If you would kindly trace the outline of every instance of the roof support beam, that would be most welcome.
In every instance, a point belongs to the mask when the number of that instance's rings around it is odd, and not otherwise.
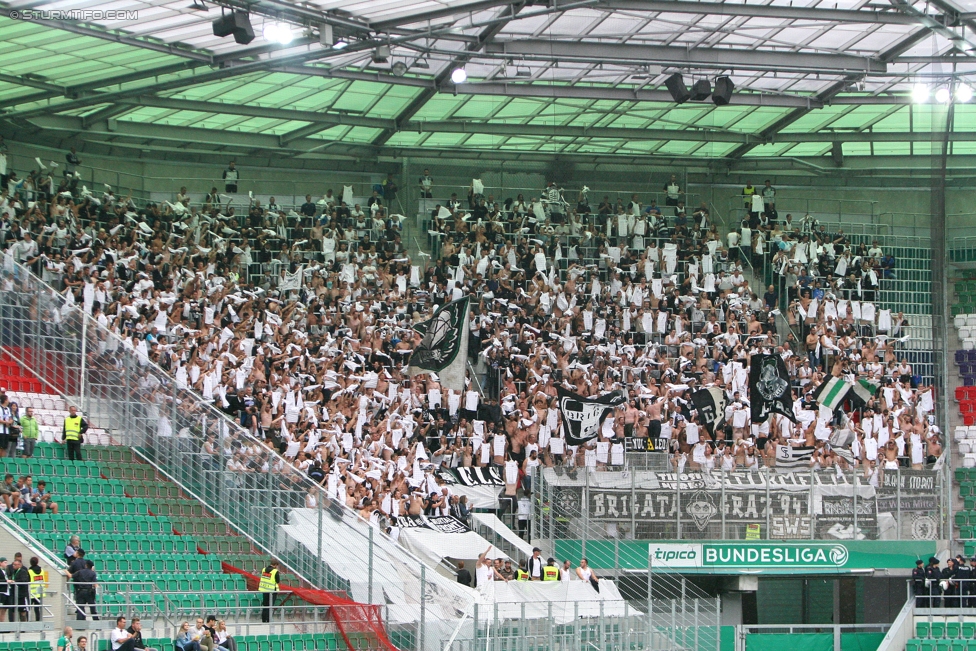
[[[167,76],[202,66],[203,64],[197,61],[189,60],[176,64],[152,68],[137,72],[66,87],[58,91],[52,91],[22,96],[0,102],[0,109],[25,104],[61,97],[76,97],[83,93],[101,88],[131,83],[145,79]]]
[[[783,5],[726,3],[720,2],[698,2],[682,0],[603,0],[592,8],[636,12],[654,12],[737,17],[755,17],[778,18],[789,20],[836,21],[848,23],[891,24],[911,25],[915,23],[910,18],[895,12],[886,12],[866,10],[846,10],[797,7]]]
[[[68,102],[20,112],[8,113],[7,117],[20,118],[53,113],[60,111],[113,102],[151,92],[157,93],[196,85],[257,72],[266,72],[277,67],[291,65],[299,65],[309,61],[325,58],[335,53],[331,50],[314,49],[251,62],[243,63],[203,72],[191,77],[183,77],[154,83],[150,86],[109,92],[101,92],[82,96]],[[378,43],[371,41],[360,41],[339,51],[344,53],[372,49]]]
[[[480,32],[477,41],[468,45],[465,52],[459,54],[435,76],[432,87],[421,92],[396,116],[394,127],[383,130],[371,143],[375,146],[382,146],[392,137],[403,123],[412,119],[449,79],[454,68],[467,62],[472,54],[482,50],[519,12],[524,6],[524,1],[505,7],[494,22]]]
[[[924,28],[915,31],[894,44],[882,53],[879,58],[881,62],[889,62],[913,46],[928,35],[928,31]],[[791,111],[762,132],[763,139],[769,141],[777,138],[780,131],[808,114],[810,109],[800,109]],[[832,84],[817,95],[818,99],[824,102],[829,102],[846,88],[847,84],[851,81],[855,81],[858,77],[849,77],[848,79]],[[747,144],[736,148],[725,157],[734,160],[740,159],[757,145]],[[845,141],[853,134],[845,134],[835,139]]]
[[[167,54],[189,58],[208,63],[213,63],[213,58],[211,54],[190,48],[127,35],[101,29],[97,29],[69,21],[32,18],[30,22],[52,28],[113,42],[120,43]],[[0,8],[0,15],[9,18],[12,9]]]
[[[305,159],[309,160],[340,157],[362,159],[390,158],[418,154],[430,159],[439,158],[447,160],[502,160],[510,162],[537,162],[551,164],[553,154],[509,150],[400,147],[375,147],[368,145],[340,143],[297,137],[283,145],[277,136],[187,127],[102,120],[85,128],[80,118],[72,116],[42,116],[31,121],[49,136],[65,131],[83,142],[126,149],[144,149],[148,147],[161,152],[206,153],[217,149],[249,152],[273,158]],[[703,158],[649,155],[581,154],[569,156],[594,163],[622,166],[634,163],[662,164],[667,161],[693,165],[709,166],[718,163]],[[844,141],[917,142],[931,142],[931,134],[923,133],[855,133],[842,135]],[[950,141],[976,142],[976,132],[952,132]],[[790,159],[778,158],[774,161],[765,161],[763,168],[788,168]],[[731,169],[751,169],[756,161],[749,159],[745,161],[733,161]],[[782,142],[805,139],[807,134],[783,134]],[[818,142],[827,140],[832,134],[815,134]],[[864,156],[862,160],[874,162],[875,158]],[[834,173],[833,168],[824,168],[824,173]],[[848,173],[852,170],[844,169],[835,173]],[[812,159],[815,167],[821,159]],[[912,163],[924,164],[912,158]],[[903,157],[896,162],[905,163]]]
[[[907,0],[890,0],[891,4],[906,15],[911,17],[934,33],[942,36],[950,41],[959,51],[969,54],[976,53],[976,43],[965,37],[964,33],[958,33],[935,18],[916,8]]]
[[[493,95],[566,99],[577,99],[662,102],[673,103],[673,97],[666,91],[603,87],[554,85],[498,82],[476,82],[456,85],[453,89],[459,94],[482,95]],[[768,94],[739,92],[733,95],[731,103],[737,105],[807,108],[821,108],[824,104],[812,95],[808,97],[782,94]]]
[[[4,74],[0,74],[0,82],[10,83],[11,84],[36,88],[47,91],[49,93],[63,94],[66,88],[37,78],[33,78],[29,75],[20,75],[20,76]]]
[[[86,129],[97,122],[118,116],[135,109],[132,105],[114,104],[81,117],[81,121],[82,127]]]
[[[293,141],[309,137],[324,130],[331,128],[331,125],[322,123],[311,123],[309,124],[278,136],[280,146],[284,147]]]
[[[683,130],[556,126],[457,122],[428,122],[414,121],[404,125],[411,131],[419,133],[464,133],[545,138],[559,137],[636,140],[649,141],[661,140],[757,144],[767,142],[790,143],[820,142],[828,143],[838,140],[846,142],[931,142],[932,134],[925,132],[848,132],[786,133],[767,140],[760,134]],[[70,116],[37,116],[30,122],[44,128],[169,139],[185,138],[194,142],[218,142],[210,134],[230,134],[234,132],[123,121],[108,121],[108,109],[91,115],[87,119]],[[377,128],[390,123],[388,119],[354,117],[349,121],[338,115],[323,116],[315,113],[266,107],[247,107],[243,110],[232,110],[226,112],[280,120],[309,120],[309,125],[280,136],[256,134],[265,140],[255,140],[263,147],[278,149],[292,143],[299,143],[314,133],[339,124]],[[224,104],[205,102],[186,102],[181,109],[217,113]],[[950,141],[976,142],[976,131],[960,131],[950,134]],[[152,102],[152,98],[138,98],[131,101],[132,105],[174,107]],[[306,141],[321,147],[322,139]],[[300,150],[305,148],[299,144],[291,147]],[[204,140],[194,140],[194,136],[203,136]]]
[[[551,41],[528,39],[489,43],[485,49],[488,53],[542,60],[572,60],[594,62],[629,62],[639,66],[651,63],[674,67],[753,70],[765,70],[843,74],[886,73],[887,65],[880,60],[852,55],[714,48],[692,48],[611,43]]]
[[[409,25],[482,11],[496,7],[522,4],[525,0],[483,0],[476,2],[464,3],[421,12],[406,14],[371,22],[369,27],[378,31],[384,31],[395,27]]]
[[[144,106],[176,110],[201,112],[205,113],[238,115],[263,118],[313,122],[327,126],[345,125],[378,128],[392,127],[393,121],[389,119],[371,118],[340,113],[324,113],[248,105],[178,99],[146,95],[121,99],[117,103],[130,105],[135,107]]]

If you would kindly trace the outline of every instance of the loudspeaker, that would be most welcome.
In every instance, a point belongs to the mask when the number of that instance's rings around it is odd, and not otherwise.
[[[725,76],[716,78],[714,89],[712,93],[712,99],[715,105],[721,106],[728,105],[734,90],[734,84],[730,78]]]
[[[680,104],[689,100],[691,95],[685,85],[681,74],[676,73],[665,79],[665,84],[668,90],[675,102]]]
[[[711,85],[709,81],[705,79],[702,79],[695,82],[692,87],[690,98],[693,101],[702,101],[708,98],[711,93]]]
[[[831,151],[831,156],[835,164],[839,167],[843,166],[843,156],[842,143],[838,141],[833,141]]]
[[[224,14],[213,22],[213,32],[215,36],[222,37],[233,35],[235,40],[239,44],[247,44],[254,40],[255,35],[247,13],[242,11],[235,11],[228,14]]]

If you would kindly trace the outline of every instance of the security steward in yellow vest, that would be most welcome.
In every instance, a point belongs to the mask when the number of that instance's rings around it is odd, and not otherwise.
[[[34,610],[35,616],[35,621],[42,621],[42,602],[45,591],[48,585],[48,572],[39,566],[39,561],[38,557],[31,557],[28,572],[31,582],[29,588],[30,603]]]
[[[530,576],[526,570],[527,564],[523,559],[522,561],[520,561],[518,569],[516,571],[516,580],[521,581],[530,581]]]
[[[279,564],[277,560],[272,560],[269,565],[262,570],[258,587],[258,591],[262,594],[263,603],[262,614],[262,621],[266,623],[270,622],[271,611],[275,602],[276,596],[280,582]]]
[[[560,581],[560,569],[556,566],[556,562],[554,558],[551,557],[547,559],[547,564],[543,569],[543,581]]]
[[[80,416],[77,413],[76,407],[70,405],[69,410],[69,416],[65,418],[63,427],[62,440],[66,447],[66,456],[69,461],[75,460],[82,461],[81,445],[84,440],[84,435],[87,431],[89,427],[88,423]]]

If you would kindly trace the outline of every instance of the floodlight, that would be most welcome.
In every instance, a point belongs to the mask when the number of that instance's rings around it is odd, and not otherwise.
[[[925,84],[917,83],[913,86],[912,93],[912,98],[915,103],[923,103],[928,100],[930,93],[930,89]]]
[[[289,24],[276,21],[265,23],[263,30],[263,36],[266,41],[273,43],[278,43],[284,45],[290,44],[294,37],[292,30]]]
[[[955,95],[958,102],[965,103],[969,102],[973,96],[973,91],[971,87],[965,84],[960,84],[956,89]]]
[[[465,82],[467,78],[467,74],[465,68],[458,67],[453,70],[451,74],[451,79],[454,84],[460,84]]]
[[[936,90],[935,97],[936,101],[940,103],[947,103],[951,100],[951,95],[950,90],[946,87],[941,87]]]

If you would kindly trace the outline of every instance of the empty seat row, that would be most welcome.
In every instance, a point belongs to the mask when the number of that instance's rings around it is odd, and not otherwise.
[[[111,463],[103,463],[102,468],[104,476],[110,479],[127,480],[138,480],[142,481],[155,479],[155,470],[150,465],[135,463]]]
[[[220,573],[220,561],[214,558],[216,567],[196,573],[178,576],[171,573],[148,572],[139,574],[106,572],[100,575],[101,589],[105,592],[152,592],[154,585],[156,590],[167,592],[211,592],[216,591],[231,592],[247,590],[245,579],[242,575]]]
[[[86,444],[83,449],[86,461],[111,462],[131,462],[134,458],[130,449],[119,446],[99,446]],[[46,443],[40,443],[35,447],[34,458],[66,460],[66,450],[62,444]]]
[[[135,579],[146,573],[163,572],[178,572],[194,574],[205,572],[211,573],[220,571],[221,567],[219,558],[206,555],[195,554],[191,552],[183,554],[168,554],[164,553],[146,554],[138,554],[128,553],[123,556],[117,555],[93,554],[89,557],[95,562],[98,570],[109,572],[127,572],[132,574]]]
[[[180,497],[180,488],[174,484],[149,480],[129,480],[123,482],[126,493],[133,497],[140,498],[171,498],[175,499]]]
[[[941,622],[936,621],[932,622],[916,622],[916,637],[922,639],[957,639],[961,638],[966,639],[972,639],[976,638],[976,622],[961,622],[955,621]]]
[[[135,515],[124,518],[91,518],[68,513],[50,514],[19,514],[14,514],[25,527],[33,531],[75,534],[107,533],[112,534],[172,534],[172,523],[152,516]]]
[[[196,535],[200,534],[209,535],[224,535],[233,533],[229,527],[221,520],[210,517],[188,517],[175,520],[174,526],[182,535]]]
[[[90,478],[97,479],[101,477],[102,470],[98,462],[87,461],[81,462],[68,462],[60,460],[22,459],[6,457],[0,460],[0,472],[7,472],[19,475],[27,474],[40,475],[62,478]]]
[[[131,515],[124,521],[101,526],[115,527],[115,531],[105,531],[109,533],[160,534],[173,535],[173,524],[168,518],[145,515]],[[55,523],[66,522],[67,533],[81,533],[75,530],[79,526],[74,522],[79,519],[86,521],[90,518],[83,518],[73,513],[45,514],[22,514],[15,515],[22,521],[24,527],[32,531],[46,532],[51,533],[60,532],[64,530],[60,525]]]
[[[239,536],[212,536],[195,534],[194,537],[199,547],[208,553],[227,554],[227,553],[244,554],[251,552],[251,543],[247,538]]]
[[[62,513],[83,514],[128,515],[149,515],[150,504],[147,500],[139,498],[117,497],[109,497],[103,496],[96,501],[83,496],[66,496],[57,498]]]
[[[6,641],[0,642],[0,651],[50,651],[52,648],[52,642],[47,640],[26,640],[22,641]]]
[[[202,504],[198,502],[181,499],[159,498],[151,500],[151,507],[153,514],[164,516],[192,516],[201,517],[205,515],[205,510]]]
[[[976,651],[976,640],[964,640],[960,639],[956,640],[942,639],[924,639],[912,638],[906,644],[906,651]]]
[[[172,535],[132,535],[124,538],[109,536],[83,536],[83,542],[88,541],[89,547],[93,553],[102,554],[180,554],[198,555],[196,542],[192,538]],[[116,562],[123,563],[128,559],[118,558]]]

